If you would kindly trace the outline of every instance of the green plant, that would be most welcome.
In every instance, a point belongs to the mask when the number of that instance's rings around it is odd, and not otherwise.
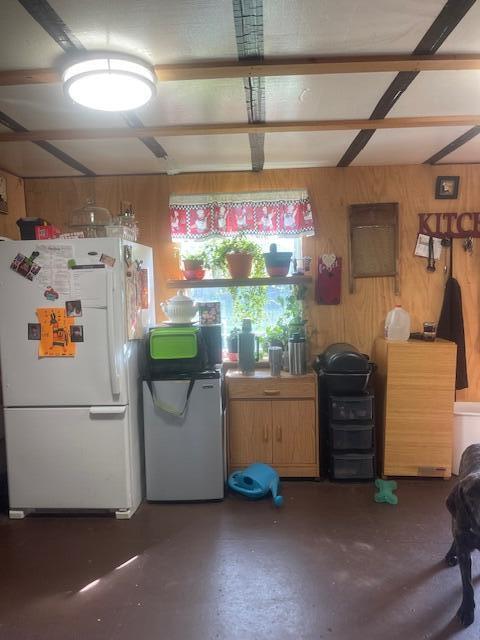
[[[267,328],[263,346],[265,351],[272,342],[279,342],[285,348],[292,333],[299,333],[304,336],[306,336],[304,302],[306,295],[307,289],[305,285],[295,285],[288,296],[284,297],[279,297],[278,300],[282,307],[283,312],[275,326]]]
[[[240,234],[232,238],[210,241],[205,249],[206,257],[205,264],[216,274],[224,276],[229,275],[226,259],[226,254],[234,252],[243,252],[250,253],[253,257],[251,277],[265,277],[265,265],[262,248],[254,241]],[[255,322],[264,318],[267,299],[267,287],[227,287],[232,297],[233,303],[233,310],[238,319],[249,317]]]
[[[183,260],[197,261],[202,262],[204,265],[207,259],[206,251],[204,250],[198,250],[198,251],[182,253],[181,258]]]

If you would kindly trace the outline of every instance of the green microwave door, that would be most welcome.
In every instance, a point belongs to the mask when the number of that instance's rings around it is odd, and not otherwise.
[[[193,327],[160,327],[152,330],[150,334],[150,357],[155,360],[191,359],[196,357],[198,353],[198,329]]]

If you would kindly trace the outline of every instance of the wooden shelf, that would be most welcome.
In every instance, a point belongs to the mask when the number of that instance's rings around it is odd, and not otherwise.
[[[309,284],[313,281],[311,276],[286,276],[282,277],[269,277],[241,279],[233,279],[229,278],[223,279],[184,280],[167,280],[167,287],[173,289],[198,288],[237,287],[241,287],[284,285],[296,285]]]

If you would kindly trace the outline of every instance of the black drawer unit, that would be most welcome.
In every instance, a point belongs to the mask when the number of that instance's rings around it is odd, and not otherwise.
[[[373,423],[362,424],[350,423],[330,423],[330,428],[329,439],[332,451],[371,451],[374,447],[374,427]]]
[[[337,480],[369,480],[375,477],[375,456],[373,452],[365,453],[342,453],[334,452],[331,456],[331,460],[330,471],[332,479]]]
[[[318,373],[319,385],[321,444],[321,467],[332,480],[357,481],[375,479],[375,423],[374,397],[371,384],[371,376],[377,368],[367,355],[363,354],[352,345],[345,343],[336,343],[331,345],[317,358],[315,367]]]
[[[329,396],[329,417],[331,422],[348,421],[373,421],[373,395],[366,393],[355,396]]]

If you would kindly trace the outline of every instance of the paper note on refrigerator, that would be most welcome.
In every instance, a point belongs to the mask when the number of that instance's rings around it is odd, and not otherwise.
[[[105,269],[102,270],[90,268],[92,269],[86,269],[72,270],[74,288],[77,293],[77,297],[82,298],[82,306],[86,308],[90,307],[105,308],[107,303],[106,300],[106,288],[107,284],[106,279],[107,277]]]
[[[68,267],[68,260],[73,259],[74,255],[73,245],[67,245],[42,243],[37,246],[35,250],[39,252],[36,262],[41,266],[41,270],[34,282],[45,290],[50,287],[54,289],[61,297],[71,298],[78,297],[78,292],[72,272]]]
[[[74,318],[67,317],[65,309],[60,307],[51,307],[49,308],[38,308],[36,312],[41,328],[41,335],[38,353],[39,357],[71,357],[76,355],[76,344],[71,341],[70,332],[70,328],[74,323]]]

